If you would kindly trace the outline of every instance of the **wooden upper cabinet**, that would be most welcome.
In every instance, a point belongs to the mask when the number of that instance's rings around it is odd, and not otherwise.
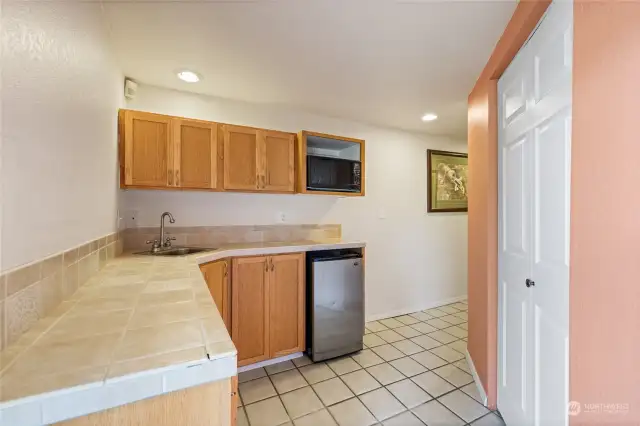
[[[258,176],[257,172],[258,150],[257,129],[239,126],[223,125],[222,130],[224,141],[224,183],[223,188],[226,190],[258,190]]]
[[[124,167],[123,177],[125,186],[156,187],[165,187],[173,184],[172,151],[172,117],[144,112],[125,110],[120,118],[124,121],[123,159]]]
[[[273,358],[303,351],[305,350],[305,253],[275,255],[270,258],[269,285],[270,292],[269,305],[270,357]]]
[[[217,189],[217,166],[218,146],[217,139],[218,135],[216,123],[204,121],[174,118],[173,123],[174,141],[175,186],[183,188],[206,189]]]
[[[231,293],[229,283],[229,261],[225,259],[200,265],[200,268],[212,297],[221,315],[229,333],[231,333]]]
[[[260,256],[258,257],[250,257],[234,258],[232,262],[232,318],[231,322],[232,328],[232,340],[238,351],[238,367],[269,359],[269,290],[268,257]]]
[[[289,193],[295,193],[295,134],[163,115],[131,110],[119,110],[119,126],[121,187],[148,187],[160,189],[189,189]]]
[[[223,125],[222,133],[224,140],[224,180],[223,189],[228,190],[278,192],[288,192],[293,193],[295,189],[295,134],[239,126]]]
[[[267,191],[280,192],[289,192],[293,193],[295,189],[295,135],[287,133],[271,131],[259,131],[258,135],[260,158],[259,164],[260,168],[259,173],[261,177],[262,187],[260,188]]]

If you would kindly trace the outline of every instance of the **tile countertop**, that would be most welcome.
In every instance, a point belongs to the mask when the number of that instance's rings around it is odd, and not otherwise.
[[[169,392],[237,375],[236,350],[197,265],[223,258],[343,248],[365,247],[364,243],[327,240],[287,242],[234,244],[182,257],[141,256],[129,253],[112,260],[51,315],[41,320],[17,342],[0,353],[0,425],[44,425],[95,412]]]

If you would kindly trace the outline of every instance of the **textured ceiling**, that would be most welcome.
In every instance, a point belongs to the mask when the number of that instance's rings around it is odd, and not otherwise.
[[[125,75],[144,83],[205,94],[260,103],[281,104],[333,116],[413,131],[466,137],[466,98],[515,8],[516,2],[466,1],[412,2],[369,0],[324,0],[192,2],[124,2],[104,0],[104,9],[117,59]],[[175,72],[186,67],[204,76],[200,83],[188,84],[176,79]],[[434,112],[441,118],[425,124],[420,118],[426,112]]]

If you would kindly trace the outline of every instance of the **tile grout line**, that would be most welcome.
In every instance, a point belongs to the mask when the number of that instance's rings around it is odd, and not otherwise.
[[[468,396],[461,388],[466,386],[470,383],[468,383],[459,387],[449,381],[444,377],[441,376],[434,371],[434,370],[450,365],[455,368],[459,369],[458,367],[453,364],[465,358],[462,358],[462,359],[450,362],[450,361],[443,359],[443,361],[447,361],[447,363],[433,369],[429,369],[429,368],[423,365],[418,362],[418,364],[422,365],[423,367],[427,368],[427,372],[432,372],[445,381],[453,386],[454,388],[436,397],[435,397],[425,390],[420,386],[412,380],[412,377],[415,377],[419,375],[415,375],[410,377],[406,377],[402,380],[408,379],[413,383],[417,385],[420,388],[432,398],[430,401],[425,402],[425,404],[429,402],[435,401],[436,402],[452,414],[457,418],[461,420],[465,425],[467,425],[471,424],[471,422],[467,422],[454,412],[438,399],[442,398],[442,397],[457,391],[459,390],[459,391]],[[457,339],[449,343],[445,344],[441,342],[436,339],[433,339],[437,341],[442,344],[431,349],[434,349],[440,347],[445,346],[456,341],[459,341],[464,339],[462,338],[457,338],[457,336],[453,336],[451,337],[456,337]],[[399,401],[404,407],[414,415],[415,415],[414,410],[410,409],[400,401]],[[487,415],[493,412],[490,409],[489,412],[484,415],[479,417],[479,418],[473,420],[474,422]],[[382,337],[378,336],[379,337],[384,341],[393,346],[393,344],[385,340]],[[432,352],[428,349],[423,350],[425,351],[423,351],[417,353],[428,352]],[[423,333],[421,332],[421,335],[428,335],[427,333]],[[475,399],[471,397],[476,403],[478,402]],[[386,361],[384,362],[390,364],[390,361]],[[438,329],[435,331],[439,331],[444,329]],[[457,352],[459,352],[452,348],[449,348]],[[409,356],[405,354],[405,357],[411,357]],[[437,356],[438,355],[431,353],[435,356]],[[461,369],[460,370],[465,372],[466,373],[467,372]],[[397,383],[397,380],[396,382],[391,383],[389,384]],[[446,322],[448,322],[445,320],[441,320]],[[478,404],[480,405],[484,407],[482,404]],[[420,418],[418,420],[422,421]],[[460,311],[458,312],[462,312],[464,311]],[[419,331],[420,333],[420,330],[415,330]],[[421,373],[419,374],[423,374],[425,373]],[[420,346],[419,343],[418,346]],[[419,321],[422,322],[424,321]],[[392,330],[394,329],[389,329]],[[405,339],[408,340],[410,339]],[[378,345],[381,346],[383,345]],[[386,390],[386,385],[385,388]],[[394,397],[395,399],[395,394]]]
[[[420,386],[412,380],[412,378],[417,376],[418,375],[411,376],[411,377],[407,376],[400,372],[401,375],[405,376],[404,379],[399,380],[395,382],[389,383],[389,385],[396,383],[403,380],[408,379],[413,383],[417,385],[420,388],[428,395],[432,398],[430,401],[425,402],[425,404],[432,401],[435,401],[455,416],[461,420],[462,420],[465,425],[468,424],[467,422],[451,410],[445,405],[441,402],[438,399],[450,393],[451,393],[461,389],[460,388],[468,385],[468,383],[460,387],[458,387],[454,384],[450,382],[445,378],[434,372],[433,371],[433,370],[449,365],[453,366],[454,368],[458,368],[452,363],[457,362],[461,360],[455,360],[457,361],[450,362],[444,359],[442,360],[447,362],[447,363],[441,366],[431,369],[418,362],[418,364],[419,364],[426,368],[428,370],[425,372],[432,372],[445,381],[450,384],[455,388],[451,390],[442,394],[437,397],[435,397],[425,390]],[[406,411],[410,411],[414,416],[415,414],[412,409],[408,408],[405,404],[398,400],[393,393],[388,390],[385,385],[383,385],[379,382],[388,392],[390,392],[394,398],[399,401],[401,405],[407,409]],[[374,353],[385,361],[384,363],[389,364],[393,369],[393,366],[389,363],[394,360],[389,361],[385,360],[379,355],[374,351],[371,348],[367,347],[367,348],[371,349]],[[393,343],[387,341],[383,338],[379,336],[377,336],[378,331],[377,333],[373,333],[378,337],[395,348],[395,346],[393,346]],[[448,345],[441,342],[436,339],[435,339],[438,343],[442,344],[431,349],[434,349],[438,347],[444,346]],[[417,353],[427,352],[431,353],[430,349],[422,348],[425,350]],[[400,358],[409,357],[411,356],[407,355],[403,352],[397,348],[396,349],[405,355],[406,356],[402,357]],[[424,333],[414,328],[415,330],[421,333],[421,335],[427,335],[427,333]],[[458,337],[452,335],[452,337],[456,337],[455,341],[462,340],[462,338],[456,338]],[[435,327],[437,332],[438,331],[442,330]],[[462,394],[466,394],[465,392],[461,390]],[[403,323],[403,324],[411,327],[412,329],[411,325],[408,325]],[[410,339],[406,338],[402,340],[408,340]],[[389,328],[387,329],[391,330],[395,329]],[[423,323],[423,320],[418,322]],[[384,345],[379,345],[375,347],[382,346]],[[361,394],[363,395],[367,393],[369,393],[368,392]],[[451,349],[455,351],[455,349],[451,348],[449,349]],[[438,355],[434,354],[432,355],[436,356]],[[360,395],[356,395],[357,398]],[[442,320],[443,321],[447,322],[448,321]],[[419,347],[420,345],[416,343]],[[364,403],[362,404],[366,407]],[[420,418],[418,419],[422,422]],[[395,328],[399,328],[401,327],[397,327]],[[441,359],[443,358],[437,357]],[[419,374],[423,374],[425,373],[421,373]],[[374,379],[376,378],[372,376]],[[358,398],[361,402],[360,398]],[[449,343],[453,343],[453,340],[452,342]],[[463,371],[462,369],[459,370]],[[461,312],[463,311],[458,311]],[[416,324],[418,323],[413,323]],[[387,330],[382,330],[385,331]],[[387,420],[389,419],[384,419]]]
[[[463,421],[465,425],[466,425],[470,424],[463,419],[445,405],[439,399],[451,393],[455,392],[459,390],[464,394],[468,396],[461,388],[466,386],[470,383],[468,383],[459,387],[449,381],[444,377],[441,376],[434,371],[434,370],[450,365],[455,368],[459,369],[458,367],[453,364],[465,358],[461,358],[461,359],[453,361],[449,361],[444,359],[442,360],[447,362],[446,363],[438,367],[431,369],[417,362],[421,365],[426,368],[427,368],[427,372],[432,372],[445,381],[454,387],[454,388],[436,397],[435,397],[425,390],[412,380],[412,377],[416,377],[418,375],[416,375],[409,377],[405,377],[405,379],[408,379],[419,387],[425,392],[432,398],[430,401],[424,402],[426,403],[430,402],[435,401],[444,408],[458,418]],[[440,345],[433,348],[430,348],[433,349],[438,348],[443,346],[447,346],[447,345],[456,341],[460,341],[464,339],[465,338],[457,338],[457,339],[449,343],[445,344],[435,339]],[[432,353],[430,349],[425,349],[424,351],[419,352],[417,353],[427,352],[431,353],[435,356],[437,356],[438,355]],[[494,411],[490,410],[489,411],[489,412],[482,416],[477,419],[472,420],[475,421],[487,415]],[[377,337],[379,337],[384,341],[393,346],[393,344],[388,342],[379,336]],[[415,415],[415,414],[412,409],[408,409],[411,413]],[[427,332],[426,334],[421,332],[421,336],[422,335],[428,336]],[[476,403],[478,402],[475,399],[471,397]],[[385,363],[389,363],[390,365],[390,361],[385,361]],[[461,369],[460,370],[468,374],[470,374]],[[459,352],[452,348],[449,349],[451,349],[459,353]],[[444,329],[438,329],[435,331],[439,331]],[[405,354],[405,357],[411,357],[409,356]],[[396,383],[398,382],[392,382],[394,383],[389,383],[391,384]],[[453,335],[452,335],[452,337],[458,337]],[[375,347],[382,346],[383,345],[379,345]],[[482,404],[478,404],[480,405],[484,407]],[[408,339],[402,339],[405,340],[410,340]],[[407,406],[403,404],[403,406],[405,406],[406,407]],[[437,357],[441,359],[443,358]],[[421,373],[419,374],[423,374],[425,373]],[[446,320],[442,320],[445,321],[446,323]],[[419,343],[418,346],[420,346]],[[459,311],[462,312],[464,311]],[[422,322],[424,321],[419,321]],[[389,329],[392,330],[394,329]]]
[[[325,405],[325,404],[320,397],[320,396],[316,391],[313,386],[313,385],[309,384],[310,387],[312,391],[316,396],[321,403],[323,407],[322,409],[326,410],[329,415],[333,420],[336,424],[339,424],[337,420],[334,416],[329,409],[329,406]],[[334,371],[327,365],[325,361],[324,363],[331,371]],[[298,369],[299,371],[299,368],[294,362],[294,367]],[[298,372],[302,375],[302,372]],[[306,377],[303,376],[306,381]],[[318,382],[316,383],[321,383],[322,381]],[[307,365],[311,365],[313,364],[309,364]],[[338,376],[336,375],[336,377],[340,377]],[[309,383],[308,380],[307,383]],[[330,380],[332,379],[327,379]]]
[[[408,379],[415,384],[431,397],[431,400],[424,403],[426,403],[432,401],[436,401],[457,417],[461,419],[466,425],[466,422],[454,413],[451,410],[438,400],[439,398],[457,390],[461,389],[449,381],[448,381],[443,377],[434,372],[437,376],[444,380],[448,383],[455,387],[451,390],[445,393],[444,393],[437,397],[435,397],[422,388],[416,383],[412,380],[412,377],[416,377],[418,375],[411,376],[407,376],[403,373],[394,368],[391,364],[391,362],[395,360],[388,361],[381,357],[374,350],[373,352],[379,357],[384,360],[384,362],[376,365],[389,364],[389,366],[400,373],[403,377],[403,379],[398,380],[394,382],[389,383],[388,385],[384,385],[366,370],[366,367],[360,367],[368,374],[386,390],[391,393],[391,394],[395,400],[396,399],[402,406],[406,408],[406,410],[401,413],[397,415],[404,413],[406,411],[410,411],[413,415],[413,411],[400,401],[399,401],[395,395],[387,389],[387,386],[398,382],[401,381]],[[443,359],[443,361],[447,361],[447,362],[447,363],[441,366],[431,369],[417,362],[421,365],[428,370],[426,372],[432,371],[431,372],[436,369],[439,368],[449,365],[451,365],[455,368],[458,368],[452,363],[460,361],[458,360],[452,362],[448,362],[448,361]],[[365,407],[369,411],[370,411],[366,405],[361,399],[360,396],[363,395],[367,394],[376,390],[377,390],[381,388],[377,388],[363,393],[359,395],[356,394],[355,396]],[[396,358],[399,359],[407,357],[411,357],[398,349],[404,356],[400,358]],[[426,351],[430,353],[430,351],[426,349],[423,351],[417,353],[421,353]],[[386,344],[391,344],[392,346],[394,345],[390,342],[384,341],[388,343]],[[342,380],[341,376],[337,376],[343,381],[344,383],[344,380]],[[350,399],[344,400],[346,401],[351,399],[353,398],[348,398]],[[446,344],[441,344],[442,347]],[[468,384],[468,383],[464,385],[463,386],[469,385]],[[352,389],[348,387],[348,384],[347,386],[350,390]],[[374,418],[378,419],[374,415]],[[384,421],[389,419],[384,419],[386,420],[381,420]],[[427,335],[423,333],[422,335]],[[409,340],[407,339],[402,339],[405,340]],[[380,339],[384,340],[384,338]],[[434,354],[434,356],[438,356],[436,355]],[[425,373],[421,373],[419,374],[423,374]],[[464,370],[459,369],[462,371]],[[455,337],[457,336],[452,336]],[[462,339],[457,339],[460,340]],[[443,342],[438,342],[441,343]],[[378,345],[381,346],[383,345]],[[436,346],[439,347],[441,346]]]
[[[341,377],[340,375],[336,375],[344,384],[347,388],[353,392],[355,398],[359,399],[358,400],[373,417],[376,421],[378,420],[374,413],[370,410],[368,406],[360,399],[359,395],[355,393]],[[354,372],[362,370],[374,379],[380,386],[385,387],[380,382],[363,367],[359,370],[354,370]],[[377,390],[378,388],[362,393],[361,395]],[[348,399],[341,402],[344,402],[353,399],[352,397]],[[348,356],[352,359],[350,355],[346,355]],[[353,360],[359,365],[357,361]],[[345,373],[348,374],[350,373]]]
[[[403,373],[399,372],[400,374],[404,376],[404,378],[390,383],[387,385],[383,385],[378,381],[382,387],[388,391],[402,406],[406,408],[406,410],[401,413],[397,414],[398,415],[403,413],[406,411],[408,411],[415,415],[415,414],[412,409],[406,406],[402,401],[398,400],[396,396],[392,392],[387,389],[387,386],[407,379],[418,386],[421,389],[430,397],[431,397],[431,400],[427,401],[424,403],[419,405],[419,406],[427,403],[432,401],[436,401],[457,417],[461,419],[464,423],[464,419],[462,419],[450,410],[437,399],[447,394],[455,391],[458,390],[452,383],[448,382],[445,378],[441,377],[441,378],[449,383],[453,386],[454,386],[454,389],[441,395],[437,397],[435,397],[425,390],[419,385],[412,380],[412,378],[425,373],[421,373],[417,375],[411,376],[410,377],[403,374]],[[380,389],[379,388],[360,394],[362,395],[366,394],[375,390]],[[390,364],[390,361],[385,361],[385,362],[381,364],[377,364],[377,365],[381,365],[385,363],[390,365],[393,368]],[[435,368],[440,368],[450,364],[452,365],[452,363],[448,363],[446,364]],[[423,367],[427,368],[427,372],[433,371],[432,369],[428,369],[427,367],[423,365]],[[363,404],[366,408],[366,405],[358,398]],[[439,377],[440,377],[437,373],[433,373],[435,374]],[[419,352],[421,353],[427,351],[426,349],[425,351]],[[357,398],[361,395],[356,395]],[[386,419],[382,421],[385,421],[389,419]],[[421,418],[419,420],[422,422]],[[417,363],[421,365],[423,364]],[[376,378],[372,376],[374,379]],[[462,386],[466,386],[466,383],[465,385]],[[404,356],[407,357],[409,356]],[[458,361],[453,361],[456,362]]]
[[[313,387],[302,374],[299,367],[292,363],[294,368],[289,370],[286,370],[283,372],[290,371],[294,369],[301,375],[307,384],[318,398],[324,407],[335,420],[335,418],[331,412],[328,408],[341,403],[348,401],[352,399],[357,398],[373,416],[377,421],[377,419],[360,398],[361,395],[364,395],[379,389],[383,388],[390,392],[396,401],[397,399],[393,393],[388,390],[387,386],[407,379],[417,385],[412,379],[412,378],[424,373],[412,376],[407,376],[400,372],[399,373],[403,375],[403,378],[396,381],[392,382],[385,386],[365,369],[369,367],[362,367],[362,365],[358,363],[354,360],[360,367],[359,369],[345,374],[347,374],[361,370],[363,370],[373,378],[380,386],[380,387],[368,391],[361,394],[355,394],[351,388],[346,384],[342,378],[342,376],[337,374],[327,363],[323,361],[324,364],[336,375],[330,378],[316,382],[315,384],[321,383],[332,379],[337,378],[355,395],[349,398],[326,406]],[[439,401],[439,398],[459,390],[463,393],[468,396],[461,388],[466,386],[470,383],[465,384],[461,386],[457,386],[454,384],[446,380],[446,378],[442,377],[436,373],[433,373],[453,386],[454,388],[436,397],[435,397],[423,389],[418,385],[430,398],[431,396],[431,400],[425,402],[437,401],[441,405],[449,411],[452,411],[447,407],[443,403]],[[281,398],[281,395],[285,394],[304,388],[304,387],[291,390],[291,391],[280,394],[274,384],[269,373],[267,373],[265,368],[266,377],[268,377],[270,382],[274,388],[275,391],[287,413],[289,415],[285,405]],[[427,372],[433,372],[433,370],[449,365],[451,365],[455,368],[458,368],[452,363],[460,360],[458,360],[452,362],[448,362],[441,366],[431,369],[423,365],[423,367],[427,368]],[[406,411],[410,411],[413,413],[412,409],[408,407],[400,401],[398,400],[402,406],[407,409],[402,412]],[[273,397],[269,397],[256,401],[255,401],[248,405],[254,404],[268,399]],[[389,360],[382,363],[374,365],[390,364]],[[313,413],[316,411],[309,413],[305,414],[305,416]],[[456,417],[460,417],[459,416],[452,412]],[[293,420],[290,415],[289,417],[292,422]],[[284,372],[279,373],[274,373],[273,375],[279,374]],[[261,379],[259,378],[251,380],[250,381]],[[246,405],[243,405],[242,408],[246,408]],[[427,351],[427,350],[419,352],[420,353]],[[460,420],[464,422],[464,418]],[[350,358],[352,356],[346,355]],[[401,412],[397,415],[402,414]],[[392,368],[394,367],[390,365]],[[464,372],[464,370],[460,370]],[[473,400],[477,403],[477,401]],[[488,412],[492,412],[491,410]]]
[[[395,360],[387,361],[380,357],[373,349],[378,346],[370,347],[366,346],[362,349],[367,349],[371,351],[384,361],[382,363],[373,365],[373,366],[365,367],[354,359],[353,360],[353,355],[348,355],[343,358],[348,359],[352,359],[359,367],[358,369],[341,375],[339,374],[325,362],[322,363],[329,368],[329,370],[336,375],[327,379],[318,381],[312,385],[306,378],[302,373],[300,369],[304,367],[313,364],[308,364],[303,366],[299,366],[292,362],[293,368],[285,371],[272,374],[274,375],[283,373],[283,372],[296,370],[300,374],[307,385],[281,394],[276,389],[270,374],[265,371],[266,376],[269,377],[270,382],[276,391],[276,393],[284,408],[291,421],[293,420],[286,409],[282,400],[282,395],[301,389],[305,387],[310,387],[315,396],[319,399],[324,409],[326,409],[333,419],[335,420],[335,418],[329,409],[329,408],[333,406],[350,400],[356,398],[361,404],[365,406],[365,409],[372,414],[374,419],[378,422],[378,420],[368,408],[361,399],[361,396],[369,393],[383,388],[389,392],[390,392],[386,387],[400,381],[407,380],[411,380],[415,385],[415,383],[412,379],[417,376],[426,372],[432,372],[449,384],[454,388],[436,397],[433,396],[426,391],[424,392],[432,398],[431,401],[435,401],[442,406],[448,411],[461,420],[462,420],[465,425],[471,424],[470,423],[461,418],[444,404],[439,399],[451,393],[455,392],[459,390],[463,394],[471,398],[474,402],[483,407],[486,408],[480,403],[472,397],[462,390],[463,387],[468,386],[471,382],[458,386],[452,383],[444,377],[441,376],[433,370],[439,369],[446,366],[450,366],[467,374],[469,373],[453,364],[464,360],[464,357],[453,361],[449,361],[444,358],[445,364],[434,368],[430,368],[418,362],[422,367],[426,368],[426,371],[422,373],[410,376],[404,375],[406,374],[400,372],[403,378],[390,383],[388,385],[384,385],[376,378],[367,371],[367,368],[377,365],[386,364],[395,369],[390,363]],[[330,405],[325,405],[313,387],[313,385],[333,379],[334,378],[339,378],[342,383],[352,392],[354,393],[354,396]],[[342,376],[355,372],[361,370],[363,370],[373,378],[375,382],[380,385],[380,387],[363,393],[359,395],[355,395],[355,394],[342,378]],[[437,357],[441,359],[439,356],[431,352],[431,349],[435,349],[439,347],[446,346],[451,350],[460,353],[459,351],[455,349],[447,346],[455,342],[461,341],[468,342],[464,339],[467,337],[461,337],[450,335],[456,339],[448,343],[444,343],[435,339],[439,344],[439,345],[430,349],[422,348],[423,350],[414,354],[409,355],[392,345],[397,342],[389,342],[385,339],[381,338],[385,343],[391,345],[396,349],[404,355],[396,359],[406,358],[410,358],[414,355],[425,352],[428,352]],[[457,324],[452,324],[447,327],[441,328],[433,327],[437,329],[429,333],[437,331],[442,331],[448,334],[444,329],[464,324],[469,322],[464,320]],[[407,411],[412,413],[414,412],[399,400],[401,406],[405,408],[402,412],[392,417],[399,415]],[[495,412],[496,411],[487,409],[489,411],[476,419],[471,421],[474,422]],[[314,413],[321,410],[317,410],[306,414],[300,417],[301,418]],[[419,321],[411,325],[403,323],[403,326],[409,326],[425,321]],[[416,330],[422,335],[428,336],[428,333],[424,333],[419,330]],[[401,336],[404,338],[400,340],[409,340],[412,338],[406,338],[405,336]],[[452,315],[454,314],[446,313],[442,316]],[[243,404],[242,408],[246,408],[246,404]],[[460,310],[459,309],[458,313],[466,311]],[[393,397],[397,400],[397,398],[391,393]],[[395,329],[386,328],[389,330],[393,330]],[[446,319],[442,321],[447,322]],[[371,332],[371,333],[376,334],[380,332],[375,333]],[[389,419],[387,419],[380,421],[385,421]],[[253,380],[260,379],[258,378]],[[467,331],[466,329],[463,330]]]
[[[278,399],[284,410],[289,420],[293,423],[293,420],[289,414],[279,392],[272,379],[271,376],[265,368],[265,372],[269,381],[274,389],[278,398]],[[279,424],[282,424],[280,425],[287,423],[285,422]],[[266,400],[270,398],[265,399]],[[248,415],[247,418],[248,420]]]

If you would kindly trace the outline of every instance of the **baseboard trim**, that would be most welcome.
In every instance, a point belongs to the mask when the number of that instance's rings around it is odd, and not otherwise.
[[[418,308],[414,308],[404,309],[393,311],[387,312],[382,314],[370,315],[365,318],[367,322],[398,316],[404,315],[438,307],[440,306],[458,302],[467,298],[467,294],[458,296],[427,304],[422,306]]]
[[[244,372],[258,368],[267,366],[301,357],[304,355],[303,352],[298,352],[292,354],[272,359],[267,360],[252,364],[241,367],[238,368],[238,373]]]
[[[472,359],[467,349],[466,354],[465,352],[467,363],[468,364],[479,394],[482,400],[482,402],[485,407],[487,406],[488,400],[486,393],[477,373],[477,372]]]

